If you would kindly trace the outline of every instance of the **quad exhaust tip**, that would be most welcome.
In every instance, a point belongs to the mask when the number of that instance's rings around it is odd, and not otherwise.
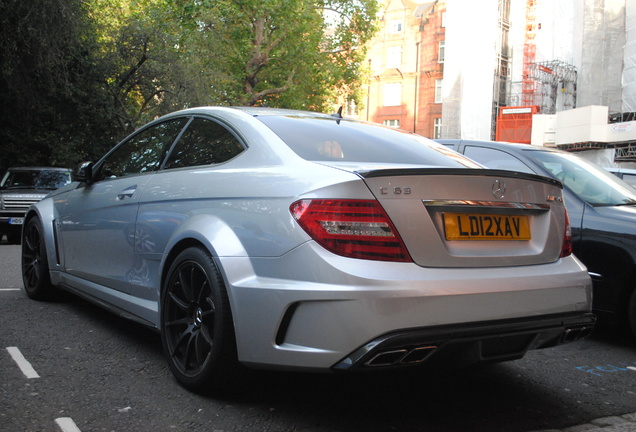
[[[587,337],[591,335],[593,331],[594,327],[592,326],[579,326],[581,327],[567,328],[563,335],[563,342],[568,343],[566,342],[571,342],[579,340]]]
[[[406,348],[386,350],[378,353],[365,363],[365,366],[375,367],[390,366],[402,364],[417,364],[422,362],[428,358],[438,347],[436,346],[421,346],[408,349]]]

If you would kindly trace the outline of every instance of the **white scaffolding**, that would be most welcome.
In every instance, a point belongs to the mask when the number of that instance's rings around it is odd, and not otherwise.
[[[626,41],[624,51],[624,60],[623,58],[624,67],[622,77],[622,113],[636,113],[636,0],[626,0],[626,17],[625,21]]]

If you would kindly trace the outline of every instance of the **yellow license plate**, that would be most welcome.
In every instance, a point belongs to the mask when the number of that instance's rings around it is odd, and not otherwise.
[[[446,240],[530,240],[531,236],[528,217],[523,215],[474,214],[456,213],[444,213],[443,216]]]

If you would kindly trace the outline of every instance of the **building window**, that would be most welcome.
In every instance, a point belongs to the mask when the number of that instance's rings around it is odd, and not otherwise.
[[[394,34],[397,33],[401,33],[403,29],[403,22],[400,18],[396,20],[391,20],[389,23],[389,32]]]
[[[388,68],[399,68],[402,63],[402,46],[395,46],[391,47],[388,47],[387,51],[386,66]]]
[[[383,123],[386,126],[398,128],[400,127],[400,120],[398,119],[392,119],[388,120],[384,120]]]
[[[507,57],[501,55],[497,57],[499,57],[498,68],[499,76],[503,78],[506,78],[510,76],[510,65],[508,60]]]
[[[435,103],[442,103],[442,88],[443,80],[441,79],[437,79],[435,83]]]
[[[440,42],[439,40],[438,53],[438,62],[440,63],[444,63],[445,57],[445,40],[441,40]]]
[[[440,118],[435,118],[434,121],[434,128],[433,139],[438,139],[442,138],[442,119]]]
[[[383,92],[384,101],[383,106],[400,106],[402,103],[402,83],[389,83],[385,84],[384,83]]]

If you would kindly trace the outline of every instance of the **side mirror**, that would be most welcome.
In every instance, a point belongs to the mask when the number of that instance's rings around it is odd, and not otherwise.
[[[72,174],[72,181],[84,182],[88,184],[93,184],[92,172],[93,162],[81,162]]]

